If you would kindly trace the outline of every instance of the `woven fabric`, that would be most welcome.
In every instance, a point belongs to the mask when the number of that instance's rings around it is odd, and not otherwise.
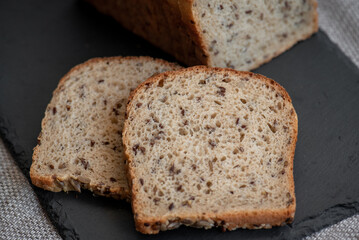
[[[318,2],[319,24],[321,29],[324,30],[331,40],[338,45],[345,54],[359,67],[359,0],[317,0]]]
[[[50,222],[40,205],[35,194],[29,184],[0,140],[0,239],[61,239],[56,230]],[[344,53],[359,67],[359,0],[318,0],[319,23],[322,30],[327,33],[330,39],[339,46]],[[359,214],[358,214],[320,231],[306,238],[306,240],[343,239],[359,240]]]
[[[353,240],[358,240],[359,238],[359,214],[352,217],[346,219],[336,224],[322,230],[306,238],[305,240],[334,240],[338,239]]]
[[[9,153],[5,148],[1,139],[0,141],[0,239],[18,240],[19,239],[61,239],[59,235],[45,214],[38,201],[38,200],[29,183],[20,170]]]

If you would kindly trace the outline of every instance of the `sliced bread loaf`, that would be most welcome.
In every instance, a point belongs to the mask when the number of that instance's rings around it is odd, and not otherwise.
[[[140,83],[152,75],[162,72],[180,68],[179,66],[165,61],[148,57],[112,57],[110,58],[95,58],[75,67],[63,77],[54,93],[51,101],[47,107],[42,124],[42,130],[38,139],[38,144],[34,149],[32,166],[30,172],[32,183],[37,186],[52,191],[79,191],[83,188],[88,189],[99,195],[111,196],[117,198],[126,198],[129,194],[129,190],[124,167],[124,158],[122,140],[122,130],[127,99],[131,91]]]
[[[155,234],[162,230],[177,228],[182,224],[190,226],[208,228],[219,226],[229,230],[240,228],[268,228],[292,221],[295,213],[295,200],[293,174],[293,160],[297,136],[297,116],[287,92],[278,83],[261,75],[233,70],[199,66],[186,69],[160,74],[149,79],[143,83],[131,94],[127,108],[127,116],[123,132],[123,141],[128,162],[129,183],[131,187],[133,211],[137,230],[143,233]]]
[[[265,0],[258,1],[238,0],[228,1],[214,0],[210,1],[200,0],[164,0],[159,4],[158,0],[86,0],[95,6],[99,11],[112,16],[126,28],[141,36],[174,56],[179,60],[190,66],[202,64],[214,67],[228,67],[240,70],[251,70],[268,61],[293,46],[296,42],[306,39],[318,30],[317,4],[316,0],[281,0],[277,1]]]

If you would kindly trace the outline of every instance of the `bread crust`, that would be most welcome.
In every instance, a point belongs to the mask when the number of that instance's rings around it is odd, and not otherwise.
[[[178,0],[164,0],[159,4],[158,0],[133,0],[129,1],[117,0],[85,0],[95,6],[98,11],[111,16],[121,24],[125,28],[140,36],[166,52],[174,55],[177,60],[188,65],[197,65],[206,63],[208,55],[205,54],[205,50],[200,46],[201,41],[200,37],[197,33],[191,9],[193,0],[176,1]]]
[[[297,140],[298,124],[297,116],[290,97],[286,90],[279,84],[273,80],[262,75],[249,72],[241,71],[225,68],[209,68],[205,66],[196,66],[184,69],[162,73],[148,79],[137,87],[129,96],[126,112],[125,122],[123,130],[123,136],[124,150],[127,160],[127,174],[131,192],[131,203],[134,215],[136,229],[142,233],[147,234],[157,234],[160,230],[163,231],[179,227],[181,225],[209,228],[216,226],[221,227],[225,230],[234,230],[238,228],[247,228],[251,229],[266,228],[270,228],[273,226],[279,226],[293,221],[295,213],[296,205],[293,171],[293,162]],[[127,147],[128,137],[127,139],[128,121],[129,113],[132,111],[130,102],[136,98],[140,90],[158,82],[162,79],[170,76],[179,75],[183,73],[203,72],[204,71],[210,71],[216,73],[223,73],[234,74],[240,77],[255,77],[261,80],[265,83],[275,88],[278,93],[291,105],[293,111],[291,111],[292,128],[291,137],[292,141],[288,150],[290,154],[289,163],[290,174],[287,174],[289,186],[289,191],[294,200],[287,208],[272,210],[273,209],[259,210],[254,210],[219,213],[207,213],[203,215],[190,214],[176,215],[167,214],[159,218],[141,216],[141,204],[134,189],[138,189],[138,181],[133,181],[136,177],[133,170],[129,167],[133,160],[131,156],[130,151]]]
[[[195,0],[169,0],[161,1],[161,5],[155,0],[134,0],[130,1],[116,0],[85,0],[97,8],[101,12],[114,18],[127,29],[142,37],[161,49],[170,54],[174,55],[177,60],[189,66],[200,65],[206,65],[211,67],[215,67],[212,63],[211,56],[209,49],[209,43],[205,43],[202,33],[202,29],[199,27],[198,20],[193,13],[193,6]],[[271,60],[289,49],[299,41],[307,39],[318,30],[317,0],[309,0],[314,9],[312,18],[313,20],[313,26],[312,31],[284,45],[273,54],[264,59],[257,60],[248,70],[255,69]]]
[[[121,187],[113,188],[112,186],[107,192],[102,190],[107,186],[99,186],[95,184],[87,183],[81,181],[81,179],[76,179],[69,176],[65,177],[61,177],[54,175],[41,175],[36,173],[34,167],[35,167],[35,163],[38,159],[39,148],[41,143],[42,137],[42,133],[41,131],[37,139],[38,139],[38,144],[33,150],[33,154],[32,158],[33,162],[30,169],[30,176],[32,183],[36,186],[44,189],[50,191],[56,192],[65,191],[79,191],[79,186],[83,189],[87,189],[93,192],[98,195],[115,198],[116,199],[124,199],[129,200],[130,193],[128,189]],[[90,59],[85,62],[74,67],[66,74],[61,78],[57,87],[53,92],[53,97],[60,93],[65,83],[74,72],[79,70],[90,65],[96,64],[100,62],[113,61],[118,61],[118,62],[130,60],[137,60],[149,62],[157,62],[163,65],[166,65],[172,68],[178,68],[179,65],[165,61],[166,60],[152,58],[147,56],[141,56],[137,57],[131,56],[126,57],[119,56],[115,57],[111,57],[95,58]],[[46,126],[47,121],[46,117],[44,117],[41,124],[42,129]]]

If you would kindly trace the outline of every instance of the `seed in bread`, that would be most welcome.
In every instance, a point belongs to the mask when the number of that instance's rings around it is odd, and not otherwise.
[[[295,211],[295,200],[293,174],[293,160],[297,136],[297,116],[287,92],[276,82],[261,75],[233,70],[199,66],[167,73],[163,73],[149,79],[140,85],[130,96],[123,133],[123,141],[128,159],[128,170],[134,216],[137,230],[143,233],[152,234],[184,225],[208,228],[219,226],[229,230],[240,228],[268,228],[292,221]]]
[[[113,57],[111,58],[95,58],[77,66],[62,78],[46,110],[38,143],[34,150],[33,161],[30,172],[31,179],[34,185],[52,191],[79,191],[83,188],[88,189],[98,194],[118,198],[127,198],[129,194],[128,184],[126,179],[122,140],[122,130],[127,99],[131,91],[140,83],[154,74],[179,68],[179,66],[165,61],[146,57]]]

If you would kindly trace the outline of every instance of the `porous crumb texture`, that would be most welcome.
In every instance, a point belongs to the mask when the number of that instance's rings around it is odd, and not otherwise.
[[[297,117],[288,94],[279,84],[261,75],[227,69],[195,67],[182,70],[161,74],[149,79],[133,92],[127,107],[127,115],[123,135],[123,140],[128,158],[129,177],[132,188],[132,203],[137,229],[144,233],[156,233],[160,230],[174,229],[182,224],[192,226],[209,228],[215,226],[221,226],[225,229],[233,230],[239,227],[254,228],[268,228],[274,225],[280,225],[293,219],[295,210],[295,202],[293,172],[293,160],[297,134]]]
[[[240,70],[246,70],[255,68],[264,62],[268,61],[293,45],[298,41],[308,37],[317,30],[318,25],[317,21],[316,4],[315,0],[269,0],[251,1],[247,0],[227,1],[213,0],[215,1],[199,0],[195,0],[193,4],[193,12],[209,56],[208,65],[213,66],[234,68]]]
[[[44,189],[54,191],[81,191],[81,188],[89,189],[98,194],[120,198],[128,198],[129,190],[125,170],[123,145],[122,144],[122,131],[127,100],[130,93],[137,85],[153,75],[162,72],[179,68],[179,66],[160,60],[153,59],[149,57],[113,57],[111,58],[95,58],[73,68],[68,74],[63,77],[54,93],[51,101],[47,107],[42,124],[42,130],[38,139],[38,144],[34,150],[33,159],[30,174],[33,184]]]
[[[180,61],[190,66],[203,64],[213,67],[226,67],[241,70],[249,70],[254,69],[293,46],[296,42],[306,39],[318,30],[317,0],[233,0],[229,1],[213,0],[163,0],[160,5],[157,0],[86,0],[95,6],[99,11],[112,16],[126,28],[141,36],[165,51],[173,55]]]

